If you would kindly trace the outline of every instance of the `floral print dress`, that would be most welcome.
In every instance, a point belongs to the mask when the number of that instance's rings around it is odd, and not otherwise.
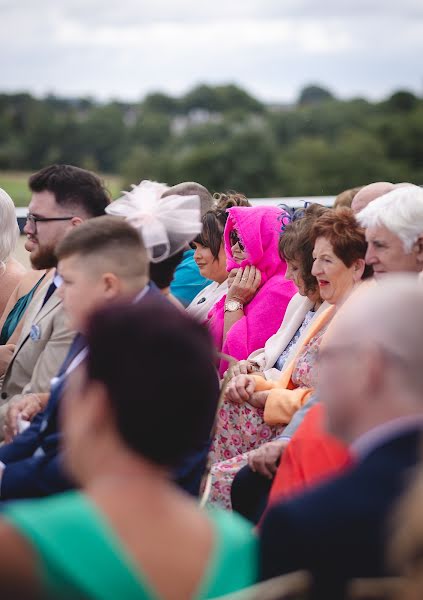
[[[219,411],[216,432],[211,447],[209,458],[212,464],[211,472],[212,484],[208,503],[218,505],[227,509],[231,509],[230,491],[233,479],[239,470],[247,464],[249,453],[253,451],[265,443],[271,441],[283,431],[284,426],[270,426],[265,423],[263,417],[264,409],[258,409],[246,403],[240,405],[224,400]],[[306,345],[298,359],[294,372],[293,379],[294,383],[300,387],[314,387],[309,384],[312,378],[311,371],[316,358],[319,341],[325,330],[321,331]],[[300,327],[276,363],[277,368],[283,369],[284,363],[290,352],[316,313],[309,311]],[[304,375],[304,382],[299,386],[299,382]]]

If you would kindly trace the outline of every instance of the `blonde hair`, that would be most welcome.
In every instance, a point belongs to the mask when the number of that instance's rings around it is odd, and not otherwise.
[[[0,237],[0,263],[5,263],[15,249],[20,233],[16,215],[16,209],[12,199],[1,187],[0,189],[0,222],[1,226]]]

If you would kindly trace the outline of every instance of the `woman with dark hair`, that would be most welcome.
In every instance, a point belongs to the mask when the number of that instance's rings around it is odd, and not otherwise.
[[[212,429],[219,393],[219,383],[214,365],[214,349],[207,331],[199,324],[171,306],[146,300],[143,304],[118,304],[101,309],[93,317],[87,333],[88,353],[85,362],[75,367],[64,402],[64,460],[69,473],[83,489],[44,499],[15,503],[3,511],[0,526],[0,580],[6,583],[15,577],[26,580],[41,597],[113,599],[117,598],[151,600],[159,598],[177,600],[214,598],[248,586],[257,578],[256,542],[249,525],[241,518],[218,511],[203,513],[194,501],[171,482],[171,472],[181,459],[203,442]],[[183,410],[175,398],[175,389],[184,389]],[[146,375],[140,389],[140,364]],[[167,365],[165,378],[162,369],[163,363]]]
[[[194,250],[194,259],[199,269],[201,275],[212,282],[196,296],[186,309],[190,315],[202,322],[206,321],[211,308],[228,292],[226,262],[227,258],[223,241],[223,235],[228,216],[227,209],[236,206],[251,206],[246,197],[236,192],[229,192],[225,194],[215,194],[214,199],[217,204],[215,208],[207,212],[202,219],[202,231],[190,245]]]
[[[330,209],[317,219],[312,231],[312,238],[314,242],[312,274],[317,278],[321,298],[331,306],[316,320],[290,362],[286,364],[278,381],[270,381],[255,375],[240,375],[229,383],[225,397],[234,402],[247,402],[264,409],[264,419],[268,424],[279,425],[288,423],[294,412],[310,397],[317,375],[315,367],[319,347],[323,336],[333,316],[363,279],[372,275],[372,269],[365,264],[365,257],[367,246],[363,229],[358,224],[351,209],[344,207],[337,209]]]
[[[372,269],[366,265],[364,259],[367,247],[363,228],[359,226],[350,208],[329,209],[318,218],[312,229],[310,237],[314,247],[312,273],[318,281],[321,297],[330,305],[313,324],[290,360],[285,366],[278,381],[271,381],[254,375],[240,376],[231,381],[226,395],[233,402],[246,402],[262,408],[264,420],[268,425],[278,426],[288,423],[296,410],[305,404],[313,394],[318,376],[318,360],[320,346],[324,344],[324,338],[332,320],[357,287],[372,274]],[[318,402],[307,412],[301,425],[283,453],[275,478],[271,494],[271,502],[290,495],[342,468],[346,461],[346,449],[325,432],[322,424],[324,420],[324,408]],[[253,454],[249,461],[251,468],[254,464]]]
[[[286,225],[279,242],[279,250],[287,265],[286,278],[294,281],[299,291],[290,301],[280,328],[266,343],[265,347],[251,354],[247,361],[242,361],[233,367],[228,375],[234,377],[238,374],[255,372],[267,379],[279,380],[284,365],[308,331],[314,319],[320,316],[329,306],[321,300],[317,281],[311,273],[313,262],[312,256],[313,244],[311,233],[317,218],[328,209],[319,205],[312,205],[305,210],[301,208],[292,215],[292,222]],[[230,508],[230,489],[233,478],[246,463],[252,453],[262,444],[273,439],[279,432],[280,428],[270,426],[264,422],[262,409],[251,406],[248,402],[240,404],[224,399],[219,412],[219,418],[213,443],[213,449],[210,455],[212,480],[210,502]]]
[[[279,329],[289,302],[297,290],[292,282],[285,278],[287,264],[280,256],[278,250],[279,238],[289,217],[286,211],[274,206],[256,206],[251,208],[241,207],[228,208],[229,217],[225,226],[224,241],[227,258],[228,284],[228,292],[214,306],[209,314],[209,324],[218,350],[238,361],[245,359],[254,351],[263,346],[267,339]],[[227,370],[228,362],[223,358],[219,365],[219,372],[222,376]]]
[[[292,216],[292,222],[287,224],[279,242],[279,252],[287,264],[286,278],[292,280],[299,290],[290,301],[280,328],[274,335],[267,340],[265,346],[253,352],[246,361],[241,361],[232,367],[228,373],[229,378],[242,374],[260,372],[267,379],[279,379],[282,368],[293,347],[307,330],[313,318],[323,312],[327,306],[320,298],[320,293],[316,278],[311,273],[313,264],[311,231],[316,219],[328,209],[318,204],[312,204],[306,208],[297,209]]]

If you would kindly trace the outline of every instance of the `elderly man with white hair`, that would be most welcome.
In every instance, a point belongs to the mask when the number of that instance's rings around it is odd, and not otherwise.
[[[301,569],[311,572],[314,580],[313,598],[323,599],[343,598],[347,581],[360,577],[378,577],[392,574],[385,559],[391,512],[406,486],[411,472],[420,459],[421,441],[423,429],[423,348],[420,329],[417,324],[423,323],[423,289],[412,276],[399,275],[357,292],[335,319],[319,354],[319,394],[327,406],[327,420],[330,431],[350,447],[351,465],[340,475],[289,501],[273,507],[264,519],[261,538],[261,575],[263,579]]]
[[[356,216],[357,220],[366,230],[366,239],[368,243],[366,263],[373,266],[375,278],[379,278],[387,273],[400,272],[420,272],[423,268],[423,189],[412,184],[397,187],[392,191],[374,200]]]

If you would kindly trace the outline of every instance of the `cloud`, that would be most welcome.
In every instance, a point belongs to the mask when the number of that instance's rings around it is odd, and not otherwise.
[[[191,0],[153,0],[141,3],[137,0],[62,0],[18,1],[0,0],[2,31],[0,42],[2,86],[6,90],[27,89],[41,95],[49,91],[62,95],[87,94],[102,98],[115,97],[135,99],[154,89],[179,94],[200,82],[219,83],[233,81],[245,87],[264,100],[292,100],[301,86],[311,81],[321,82],[344,96],[358,94],[377,98],[400,86],[419,90],[422,75],[419,58],[423,50],[423,3],[412,0],[395,1],[357,0],[353,3],[337,0],[242,0],[199,2]]]

